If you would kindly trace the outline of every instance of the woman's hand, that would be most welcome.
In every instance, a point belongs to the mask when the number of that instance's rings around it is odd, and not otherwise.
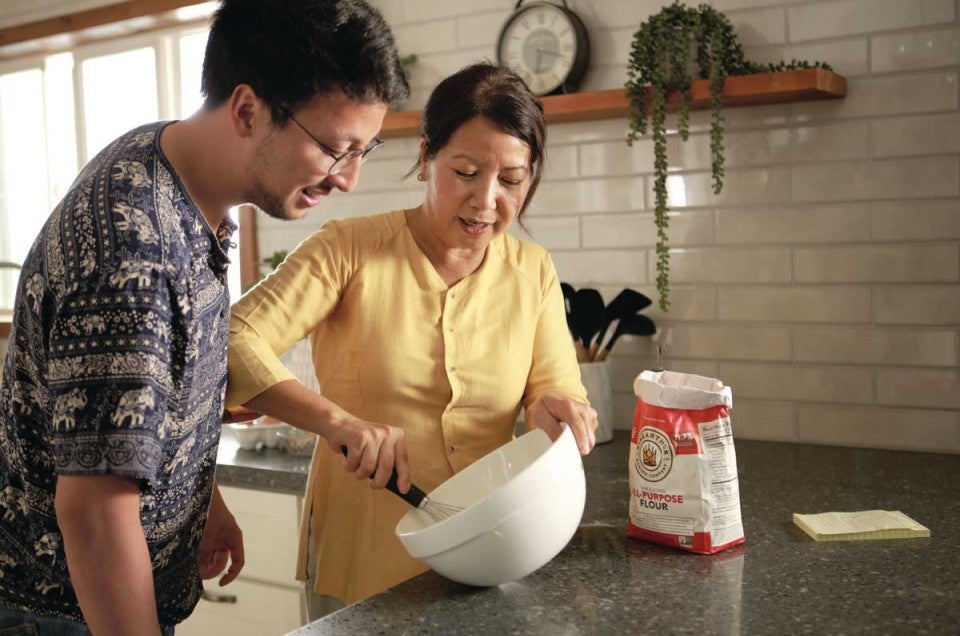
[[[402,493],[406,493],[410,487],[409,465],[403,430],[396,427],[368,422],[349,416],[337,423],[326,437],[329,446],[338,455],[346,448],[346,455],[343,466],[346,471],[351,473],[358,479],[371,478],[371,485],[375,488],[385,488],[395,468],[398,475],[397,486]]]
[[[242,405],[253,412],[272,416],[300,429],[312,432],[324,438],[336,455],[342,455],[341,447],[347,447],[344,468],[358,479],[372,478],[372,487],[379,488],[385,487],[395,467],[398,474],[398,488],[403,493],[408,492],[410,487],[409,467],[403,431],[396,427],[365,421],[354,416],[318,393],[304,387],[299,381],[291,379],[279,382]]]
[[[550,436],[551,440],[556,440],[562,432],[560,423],[565,422],[570,426],[582,455],[588,454],[595,445],[595,431],[598,425],[597,412],[587,404],[577,401],[562,393],[553,392],[543,394],[536,399],[527,410],[528,426],[542,429]]]

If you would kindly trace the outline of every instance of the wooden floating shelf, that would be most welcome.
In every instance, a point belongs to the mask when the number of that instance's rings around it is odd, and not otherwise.
[[[722,96],[725,108],[841,98],[846,95],[846,79],[842,76],[821,68],[729,77],[725,80]],[[574,122],[626,117],[628,110],[628,100],[625,88],[563,95],[547,96],[542,99],[548,123]],[[420,131],[421,111],[398,111],[387,114],[381,133],[383,137],[401,137],[418,135]],[[694,110],[708,109],[710,105],[709,80],[696,80],[691,86],[690,108]],[[676,94],[668,96],[668,110],[676,110],[678,99]]]

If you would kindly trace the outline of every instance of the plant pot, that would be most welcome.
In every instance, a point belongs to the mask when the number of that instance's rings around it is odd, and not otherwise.
[[[607,360],[600,362],[590,362],[580,363],[581,380],[587,392],[588,400],[597,413],[599,424],[595,434],[597,444],[608,442],[613,438],[613,413],[612,392],[610,380],[610,364]]]

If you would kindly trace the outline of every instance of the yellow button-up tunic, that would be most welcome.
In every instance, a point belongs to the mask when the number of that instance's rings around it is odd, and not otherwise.
[[[511,439],[520,404],[527,406],[545,391],[560,391],[586,403],[586,397],[567,326],[558,278],[549,255],[540,247],[504,234],[491,241],[481,268],[449,288],[414,241],[402,210],[369,217],[330,222],[300,245],[274,273],[234,304],[230,337],[228,405],[242,404],[277,383],[294,377],[277,359],[297,341],[309,334],[314,365],[323,395],[355,416],[404,428],[413,482],[428,492],[455,473]],[[316,591],[351,604],[425,571],[424,563],[407,555],[393,529],[410,506],[387,490],[376,490],[342,470],[342,459],[319,442],[310,469],[299,549],[298,578],[306,578],[307,546],[311,524],[315,535]]]

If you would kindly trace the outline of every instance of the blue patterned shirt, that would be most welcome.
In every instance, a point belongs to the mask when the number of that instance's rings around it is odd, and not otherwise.
[[[159,623],[173,626],[189,615],[201,594],[196,558],[212,490],[225,386],[229,300],[225,282],[228,240],[236,227],[227,219],[214,235],[159,147],[162,122],[135,129],[113,142],[84,168],[35,241],[21,271],[0,395],[0,603],[37,613],[83,620],[71,582],[53,506],[57,475],[119,475],[136,479],[140,487],[140,518],[152,560]]]

